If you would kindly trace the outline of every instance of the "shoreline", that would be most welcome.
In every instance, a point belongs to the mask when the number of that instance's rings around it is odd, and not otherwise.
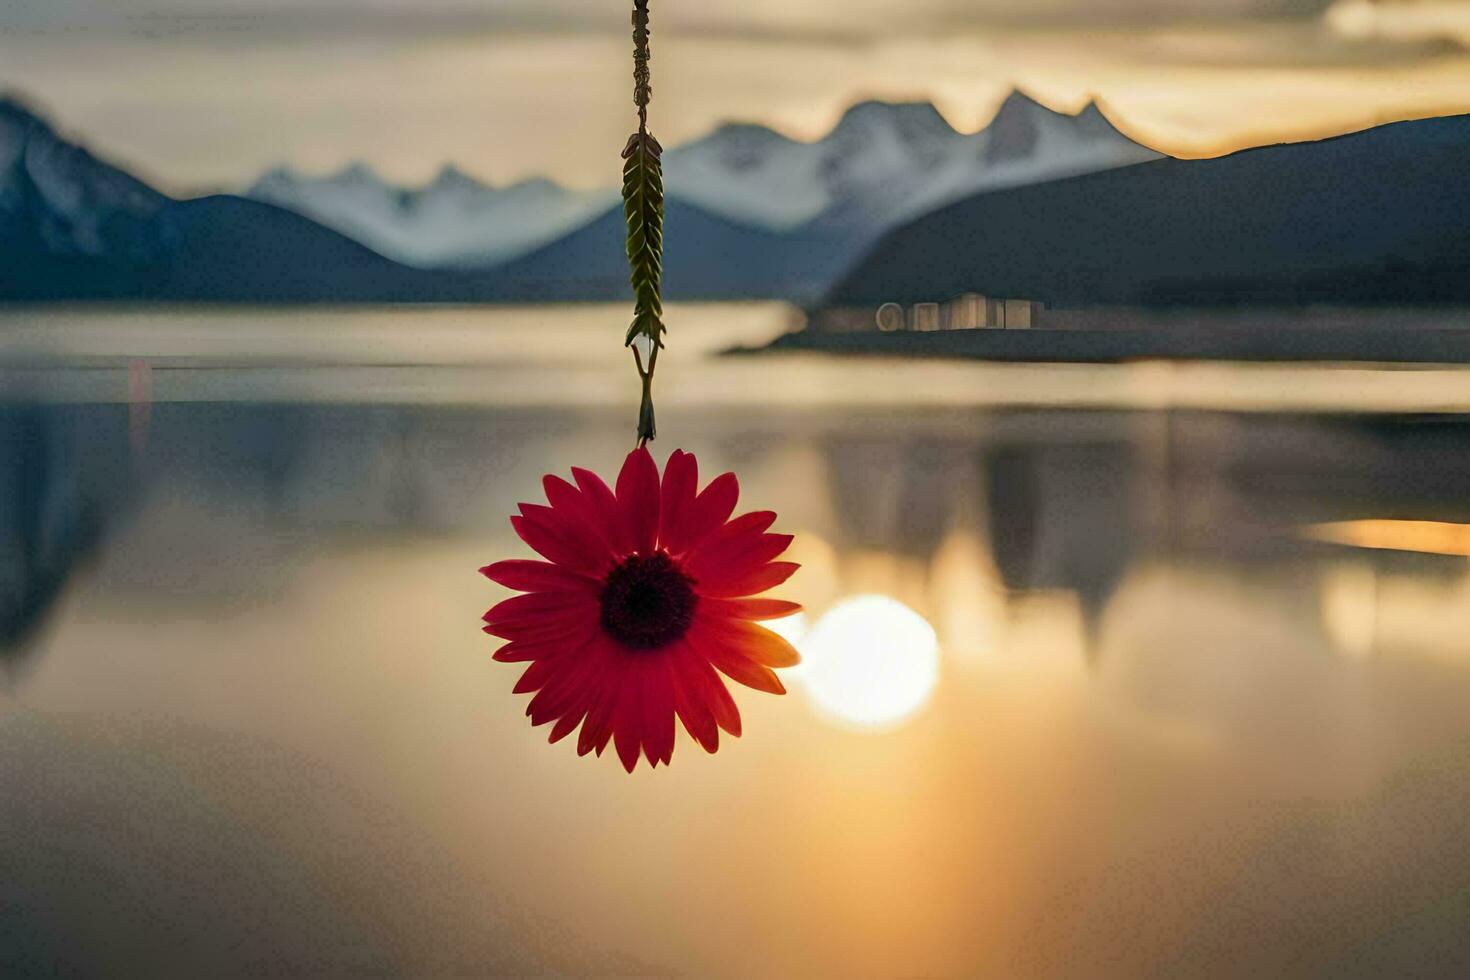
[[[1383,329],[1329,330],[1314,328],[1283,328],[1268,330],[1205,330],[1176,328],[1099,330],[1030,329],[960,329],[925,331],[895,331],[831,332],[807,329],[789,332],[762,346],[728,348],[724,353],[736,356],[795,351],[867,356],[1045,363],[1115,363],[1152,360],[1423,364],[1470,364],[1470,329],[1457,328],[1387,331]]]

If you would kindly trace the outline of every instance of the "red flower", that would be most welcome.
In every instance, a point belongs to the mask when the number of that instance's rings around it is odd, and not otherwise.
[[[650,452],[641,447],[628,455],[613,490],[589,470],[572,468],[576,486],[551,474],[542,480],[550,506],[523,503],[511,522],[522,539],[549,561],[507,560],[480,569],[492,581],[525,593],[502,601],[485,614],[485,632],[509,641],[493,655],[497,661],[530,663],[513,691],[536,692],[526,711],[535,726],[555,721],[549,740],[554,743],[581,725],[577,753],[602,752],[611,738],[624,767],[632,773],[641,750],[652,766],[672,760],[676,714],[690,735],[711,754],[718,749],[719,728],[738,738],[741,718],[719,673],[757,690],[783,695],[785,689],[771,668],[793,666],[800,658],[787,641],[752,621],[779,618],[800,610],[796,603],[753,597],[785,581],[799,566],[775,560],[790,544],[792,536],[766,533],[777,515],[765,510],[730,519],[739,493],[734,473],[721,474],[700,492],[695,456],[677,450],[669,457],[662,480]]]

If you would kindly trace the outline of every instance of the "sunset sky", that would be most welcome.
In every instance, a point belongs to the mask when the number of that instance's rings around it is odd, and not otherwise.
[[[424,182],[448,161],[495,183],[542,172],[579,185],[611,184],[629,125],[627,5],[617,0],[11,0],[0,8],[0,84],[47,112],[62,128],[174,190],[241,186],[275,163],[324,172],[361,158],[397,181]],[[730,118],[763,121],[802,139],[819,136],[858,97],[931,98],[959,129],[982,126],[1006,92],[1017,84],[1054,108],[1075,109],[1095,94],[1118,124],[1134,137],[1171,153],[1204,156],[1244,145],[1347,131],[1383,120],[1470,110],[1470,2],[1329,0],[680,0],[655,0],[655,130],[667,145],[689,139]]]

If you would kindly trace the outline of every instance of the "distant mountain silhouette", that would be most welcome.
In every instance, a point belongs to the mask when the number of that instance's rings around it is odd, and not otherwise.
[[[132,177],[97,160],[85,150],[57,138],[48,126],[14,102],[0,100],[0,249],[0,296],[43,298],[61,291],[62,284],[75,284],[90,292],[107,293],[126,289],[176,246],[159,219],[169,200]]]
[[[666,204],[665,237],[670,244],[665,255],[664,292],[667,299],[722,299],[787,298],[810,301],[821,294],[853,258],[853,247],[846,236],[813,232],[780,233],[739,224],[671,198]],[[626,230],[620,206],[554,243],[484,274],[498,298],[522,301],[559,300],[613,300],[628,295],[628,266],[623,252]]]
[[[968,292],[1039,300],[1058,305],[1090,304],[1399,303],[1470,300],[1470,115],[1398,123],[1322,141],[1264,147],[1210,160],[1161,160],[1035,185],[977,195],[928,213],[888,233],[826,298],[834,305],[942,300]]]
[[[321,302],[410,301],[454,298],[455,278],[411,269],[386,259],[348,238],[280,208],[235,197],[223,195],[169,204],[164,216],[181,245],[158,272],[158,294],[175,298]],[[464,293],[473,293],[473,285],[465,283]]]
[[[0,100],[0,300],[106,299],[232,301],[365,301],[466,299],[484,296],[484,286],[471,278],[406,268],[339,234],[291,212],[224,194],[178,202],[58,136],[49,125],[15,101]]]

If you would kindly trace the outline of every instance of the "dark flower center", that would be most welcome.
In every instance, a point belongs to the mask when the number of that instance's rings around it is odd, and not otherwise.
[[[644,650],[660,647],[682,638],[691,625],[697,600],[692,581],[666,553],[657,552],[647,556],[633,554],[614,567],[608,575],[601,594],[601,625],[608,635],[629,648]]]

